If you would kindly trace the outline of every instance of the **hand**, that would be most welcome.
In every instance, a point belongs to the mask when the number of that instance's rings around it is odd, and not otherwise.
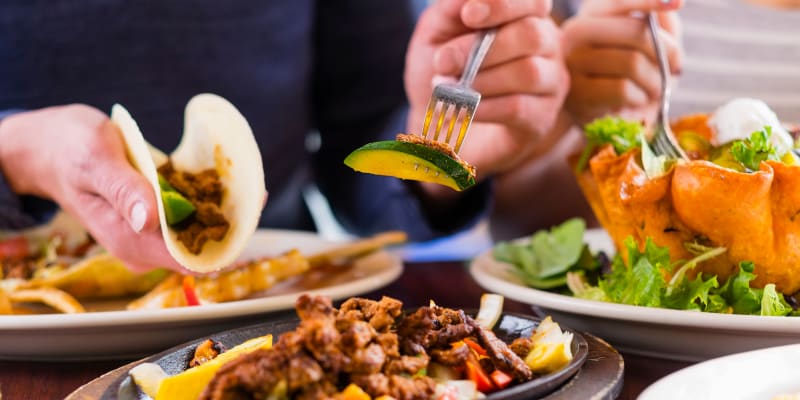
[[[577,15],[566,21],[563,26],[566,59],[571,76],[571,88],[565,106],[576,124],[581,125],[608,114],[618,114],[627,118],[651,121],[655,120],[661,90],[660,75],[655,52],[646,19],[633,13],[659,12],[659,19],[662,29],[661,36],[673,74],[679,74],[682,64],[682,50],[680,42],[680,24],[675,11],[682,6],[682,0],[665,1],[661,0],[584,0]]]
[[[414,32],[406,58],[405,86],[411,104],[408,125],[409,133],[421,133],[425,113],[434,85],[440,81],[450,79],[455,80],[461,75],[478,30],[497,26],[497,35],[472,86],[483,96],[460,153],[465,160],[476,166],[480,178],[508,170],[546,141],[542,139],[550,132],[568,89],[568,74],[561,58],[560,35],[558,27],[548,18],[552,3],[548,0],[438,0],[423,13]]]
[[[168,252],[160,231],[155,193],[147,180],[128,163],[123,141],[117,127],[104,113],[85,105],[67,105],[16,114],[3,120],[0,126],[0,166],[15,193],[35,195],[54,200],[64,209],[78,218],[99,243],[133,269],[143,270],[164,266],[179,271],[180,267]]]

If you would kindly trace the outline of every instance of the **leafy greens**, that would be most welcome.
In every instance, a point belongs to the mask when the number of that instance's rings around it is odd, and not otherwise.
[[[749,138],[734,142],[730,148],[730,152],[735,160],[743,165],[748,171],[758,171],[761,161],[770,160],[780,160],[775,147],[771,144],[770,139],[772,134],[772,130],[771,126],[765,126],[764,129],[752,133]]]
[[[641,123],[628,121],[617,117],[607,116],[596,120],[584,126],[584,132],[587,140],[587,144],[584,149],[576,165],[576,170],[579,172],[584,170],[589,159],[596,148],[605,144],[611,144],[618,155],[640,146],[640,135],[643,131],[643,127]]]
[[[702,262],[723,254],[727,249],[720,247],[714,248],[688,242],[685,247],[696,256],[685,262],[671,262],[668,248],[658,246],[648,237],[641,251],[633,237],[628,237],[624,242],[626,257],[617,254],[612,260],[609,271],[601,274],[601,263],[598,256],[594,256],[583,241],[585,223],[580,219],[571,219],[549,231],[543,230],[535,233],[530,240],[522,243],[499,243],[492,254],[496,259],[513,265],[511,271],[527,285],[540,289],[556,289],[566,285],[575,297],[633,305],[710,312],[776,316],[799,315],[771,283],[762,289],[752,288],[749,284],[756,278],[753,262],[741,261],[737,272],[721,284],[716,277],[699,273],[692,279],[689,272]]]
[[[566,285],[566,272],[571,269],[596,270],[597,265],[591,253],[583,241],[585,223],[582,219],[576,218],[566,221],[560,225],[552,228],[549,232],[544,230],[535,233],[529,240],[522,243],[501,242],[494,248],[493,255],[495,259],[514,265],[513,272],[528,285],[536,288],[548,289]]]

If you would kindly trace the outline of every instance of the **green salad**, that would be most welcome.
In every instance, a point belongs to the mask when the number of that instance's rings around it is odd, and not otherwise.
[[[580,298],[633,305],[708,312],[771,316],[798,316],[800,312],[789,303],[796,304],[794,298],[777,292],[774,284],[768,284],[763,288],[754,288],[749,285],[755,277],[753,262],[744,261],[739,264],[739,271],[724,282],[718,281],[717,277],[699,273],[692,278],[691,271],[700,263],[724,253],[725,247],[710,248],[696,243],[685,243],[686,248],[695,256],[688,260],[671,261],[668,249],[657,245],[648,238],[642,251],[631,236],[625,241],[626,261],[618,253],[611,260],[603,253],[593,253],[584,241],[585,223],[582,219],[571,219],[549,230],[536,231],[528,240],[517,242],[500,242],[493,250],[494,259],[511,264],[510,270],[527,285],[534,288],[555,291]]]

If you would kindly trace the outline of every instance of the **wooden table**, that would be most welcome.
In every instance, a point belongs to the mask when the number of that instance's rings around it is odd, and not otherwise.
[[[131,360],[116,360],[118,361],[74,363],[45,363],[0,361],[0,397],[4,400],[29,399],[58,399],[64,397],[79,387],[106,372],[128,363]],[[364,295],[376,299],[383,295],[399,298],[409,307],[427,305],[432,298],[441,306],[464,308],[477,308],[480,295],[484,292],[470,276],[462,263],[421,263],[406,265],[405,273],[396,281],[383,289]],[[625,362],[624,387],[619,399],[633,399],[649,385],[665,375],[689,365],[688,363],[679,362],[627,354],[623,354]],[[506,299],[505,311],[532,314],[530,306]],[[263,319],[254,318],[253,323],[263,322]]]

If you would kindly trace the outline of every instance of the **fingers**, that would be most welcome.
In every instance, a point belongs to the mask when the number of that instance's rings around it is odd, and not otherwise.
[[[540,57],[527,57],[510,62],[482,71],[477,76],[473,84],[473,88],[482,94],[483,99],[493,97],[517,94],[546,95],[557,91],[563,83],[560,78],[564,68],[561,63],[551,59]]]
[[[528,136],[530,132],[548,132],[557,112],[561,105],[562,97],[557,95],[551,96],[538,96],[523,94],[516,94],[512,95],[483,99],[475,114],[475,121],[493,123],[514,128],[509,131]]]
[[[467,27],[474,29],[483,29],[500,25],[525,17],[530,16],[543,18],[548,16],[552,7],[552,0],[468,0],[461,9],[460,15],[463,22]]]
[[[435,2],[422,14],[417,25],[415,36],[424,37],[427,42],[437,44],[448,41],[456,37],[476,30],[503,25],[513,21],[527,17],[537,17],[544,18],[549,15],[552,5],[551,0],[440,0]]]
[[[650,101],[646,93],[632,81],[624,78],[589,78],[582,75],[572,77],[572,86],[565,105],[576,118],[581,123],[620,109],[629,108],[639,108],[646,107]]]
[[[116,257],[123,261],[129,268],[136,270],[145,270],[162,267],[178,271],[184,270],[172,257],[167,250],[160,230],[149,232],[135,232],[130,226],[129,222],[120,215],[108,201],[100,196],[84,192],[77,195],[80,206],[72,211],[82,219],[94,238],[107,250]]]
[[[116,125],[109,120],[103,127],[96,149],[93,153],[91,170],[84,174],[84,184],[82,188],[101,197],[113,208],[113,212],[124,217],[131,229],[135,232],[151,232],[157,230],[159,224],[157,202],[156,195],[149,181],[129,164],[125,155],[125,151]]]
[[[609,47],[635,50],[644,53],[654,64],[657,58],[645,20],[630,18],[597,17],[599,18],[587,18],[569,22],[564,25],[564,34],[567,47],[566,51],[569,56],[577,47]],[[661,38],[666,50],[670,66],[673,73],[679,73],[682,67],[682,50],[676,38],[662,30]],[[599,59],[592,62],[601,63],[603,59]]]
[[[612,79],[616,78],[631,80],[649,98],[659,98],[661,87],[660,73],[658,67],[643,53],[631,50],[614,48],[582,48],[570,54],[566,60],[573,77],[582,76],[587,79]],[[579,90],[580,86],[573,85],[573,91]]]
[[[679,9],[683,4],[683,0],[591,0],[583,2],[579,14],[583,15],[602,16],[624,16],[636,12],[663,11],[671,11]]]
[[[531,56],[553,56],[559,53],[559,36],[558,29],[552,21],[547,19],[529,17],[518,20],[503,26],[498,30],[496,39],[483,61],[482,68],[492,67],[514,59]],[[466,34],[451,40],[442,45],[434,55],[434,67],[437,74],[456,76],[460,75],[464,68],[469,53],[476,39],[476,34]]]

